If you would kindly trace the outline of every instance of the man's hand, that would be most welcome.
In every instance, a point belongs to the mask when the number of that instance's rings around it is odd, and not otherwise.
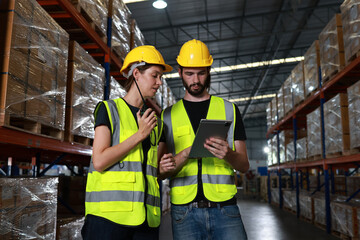
[[[173,153],[168,153],[166,154],[165,154],[161,157],[160,164],[159,168],[160,174],[169,173],[173,172],[176,168],[176,163],[174,158],[172,154]]]
[[[212,137],[205,140],[204,147],[211,153],[216,157],[220,159],[225,159],[225,158],[229,152],[232,152],[232,150],[230,149],[228,144],[226,140],[220,138]]]

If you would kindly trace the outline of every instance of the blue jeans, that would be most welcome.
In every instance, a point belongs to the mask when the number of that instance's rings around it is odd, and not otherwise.
[[[232,240],[230,239],[239,240],[246,240],[247,238],[246,232],[244,228],[239,209],[237,205],[232,205],[214,208],[196,208],[190,205],[184,206],[180,206],[172,205],[171,208],[173,239],[178,240],[182,239],[189,240]]]

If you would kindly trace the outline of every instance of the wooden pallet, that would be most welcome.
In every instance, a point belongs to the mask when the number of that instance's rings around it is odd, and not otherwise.
[[[77,9],[89,24],[94,31],[102,38],[105,43],[107,39],[106,34],[106,30],[105,33],[102,31],[101,27],[97,25],[92,16],[89,15],[87,10],[83,8],[80,4],[78,0],[72,0],[72,2],[73,6]]]
[[[77,135],[73,135],[72,138],[73,141],[71,142],[74,142],[85,145],[90,146],[94,145],[93,144],[93,139],[86,137]]]
[[[337,237],[343,240],[359,240],[359,238],[357,237],[352,237],[346,234],[333,230],[331,232],[332,235]]]
[[[360,51],[359,51],[355,53],[346,60],[346,64],[348,65],[354,60],[360,56]]]
[[[308,161],[311,162],[312,161],[316,161],[322,159],[322,155],[320,154],[312,156],[310,156],[308,157]]]
[[[303,221],[313,224],[314,223],[312,219],[306,218],[305,216],[301,216],[300,214],[300,219]]]
[[[64,137],[64,131],[47,125],[42,123],[37,122],[33,120],[17,116],[11,116],[10,114],[6,114],[5,117],[5,122],[4,126],[14,128],[22,131],[45,136],[54,138],[63,141]]]

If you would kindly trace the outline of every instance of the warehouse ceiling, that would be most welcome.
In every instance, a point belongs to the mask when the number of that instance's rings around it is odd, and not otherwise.
[[[214,59],[210,93],[214,95],[233,101],[237,104],[244,118],[263,118],[266,114],[266,106],[272,98],[268,97],[257,99],[251,97],[277,93],[281,85],[298,62],[292,62],[273,65],[268,65],[224,71],[216,70],[218,67],[222,67],[261,62],[303,56],[310,45],[317,39],[319,34],[333,16],[340,11],[340,6],[343,1],[337,0],[221,0],[167,0],[167,8],[160,10],[152,7],[152,0],[141,2],[127,4],[145,38],[146,44],[154,45],[163,55],[166,62],[174,67],[173,73],[176,73],[177,66],[176,58],[183,43],[194,38],[206,42]],[[177,100],[181,99],[184,95],[184,89],[179,77],[165,79]]]

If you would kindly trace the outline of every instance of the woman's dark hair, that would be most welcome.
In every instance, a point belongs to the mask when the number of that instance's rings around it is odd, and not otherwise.
[[[163,68],[165,70],[164,66],[155,64],[144,64],[146,65],[136,67],[140,72],[141,73],[143,74],[147,69],[153,66],[159,66]],[[132,74],[126,81],[125,85],[124,83],[124,88],[127,93],[129,91],[132,84],[134,80],[134,76]]]

